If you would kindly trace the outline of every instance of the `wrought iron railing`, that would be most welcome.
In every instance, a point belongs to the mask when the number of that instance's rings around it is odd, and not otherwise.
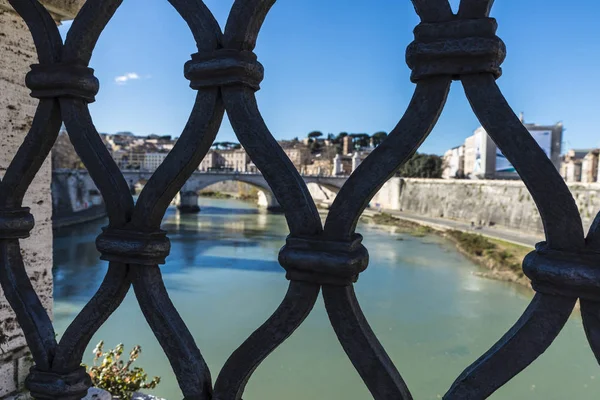
[[[190,27],[199,49],[185,65],[185,74],[198,94],[190,119],[174,149],[150,179],[134,205],[127,184],[95,130],[88,108],[100,86],[88,64],[98,37],[122,0],[88,0],[71,27],[64,44],[51,17],[37,0],[9,0],[30,28],[40,59],[25,78],[32,96],[41,99],[30,132],[6,171],[0,193],[0,280],[6,296],[16,313],[35,362],[26,383],[35,399],[78,399],[86,393],[91,381],[81,365],[83,353],[94,333],[119,306],[131,285],[147,320],[168,357],[186,399],[238,400],[256,367],[305,320],[322,291],[330,321],[347,354],[375,399],[411,399],[409,389],[369,326],[354,293],[354,283],[368,264],[368,253],[355,229],[359,216],[380,187],[413,154],[435,125],[447,98],[452,80],[460,80],[474,111],[483,126],[517,170],[538,205],[547,238],[525,259],[524,269],[537,293],[518,322],[486,353],[463,372],[443,398],[448,399],[484,399],[525,368],[551,345],[580,298],[585,331],[596,357],[600,361],[600,217],[585,238],[576,204],[555,168],[511,110],[495,83],[505,54],[504,44],[496,35],[496,21],[488,16],[493,0],[463,0],[456,15],[446,0],[412,0],[422,22],[414,29],[415,41],[408,46],[407,59],[416,88],[408,109],[388,138],[364,160],[340,191],[323,225],[303,180],[270,133],[259,112],[254,93],[263,79],[263,68],[253,52],[260,27],[275,0],[235,0],[224,33],[201,0],[169,0]],[[278,258],[290,281],[289,289],[278,310],[229,357],[213,386],[208,368],[187,327],[170,300],[159,270],[169,253],[170,241],[160,227],[166,208],[211,147],[226,110],[243,147],[269,183],[287,218],[290,234]],[[110,267],[100,288],[57,343],[51,321],[28,280],[20,253],[19,240],[27,238],[34,222],[28,208],[22,207],[24,193],[49,152],[64,121],[75,148],[104,197],[110,222],[97,239],[97,247]]]

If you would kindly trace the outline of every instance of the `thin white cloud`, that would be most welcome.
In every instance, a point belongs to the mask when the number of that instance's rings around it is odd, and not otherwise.
[[[134,72],[130,72],[132,73],[127,73],[123,75],[115,77],[114,82],[120,85],[125,85],[128,81],[133,80],[138,80],[142,78],[136,73]]]

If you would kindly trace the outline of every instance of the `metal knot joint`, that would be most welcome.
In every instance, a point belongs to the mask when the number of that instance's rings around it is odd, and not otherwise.
[[[421,80],[435,76],[450,76],[457,81],[463,75],[482,73],[492,73],[496,79],[501,76],[502,71],[500,66],[506,57],[506,48],[501,39],[496,36],[497,24],[496,20],[492,18],[480,18],[478,19],[455,19],[447,22],[429,23],[420,23],[414,30],[415,40],[408,46],[406,54],[406,62],[412,71],[411,81],[415,83]]]
[[[359,274],[367,268],[369,259],[368,251],[362,244],[362,238],[361,234],[355,234],[351,241],[347,242],[331,241],[319,238],[306,238],[288,237],[285,245],[279,253],[279,261],[283,268],[287,271],[286,278],[293,281],[301,281],[323,285],[347,286],[357,281]]]
[[[95,102],[95,96],[99,90],[99,81],[94,75],[94,70],[88,67],[72,64],[59,64],[37,64],[31,65],[31,70],[26,77],[26,85],[31,91],[31,96],[39,99],[65,97],[82,99],[88,103]]]
[[[30,232],[33,228],[35,224],[34,217],[30,212],[30,208],[26,207],[4,210],[0,210],[0,239],[24,239],[30,237]]]
[[[209,53],[197,53],[192,55],[192,59],[185,64],[184,70],[184,74],[187,79],[191,81],[190,87],[196,90],[201,88],[222,86],[241,85],[246,86],[256,91],[260,89],[260,84],[264,76],[264,68],[257,60],[256,55],[250,51],[242,51],[231,49],[219,49]]]
[[[588,250],[575,252],[561,251],[548,248],[546,241],[536,244],[536,249],[525,257],[523,264],[523,270],[526,276],[531,279],[533,289],[537,292],[575,298],[580,298],[596,302],[600,301],[600,253]]]
[[[92,385],[91,379],[84,367],[80,367],[70,373],[64,374],[60,374],[38,370],[36,367],[31,367],[30,373],[26,379],[25,384],[33,398],[41,400],[78,400],[86,396],[88,390]]]
[[[111,261],[129,264],[151,265],[164,264],[166,258],[170,252],[170,241],[166,235],[166,231],[161,230],[156,232],[147,233],[130,230],[109,228],[105,227],[102,234],[96,239],[96,246],[101,255],[101,260]]]

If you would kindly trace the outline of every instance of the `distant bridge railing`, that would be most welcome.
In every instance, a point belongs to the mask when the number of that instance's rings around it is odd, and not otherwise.
[[[387,139],[364,160],[342,188],[331,207],[324,225],[302,178],[269,131],[260,115],[254,94],[263,78],[263,68],[253,51],[261,25],[275,0],[235,0],[224,33],[201,0],[169,0],[192,30],[199,51],[185,65],[185,74],[198,94],[191,118],[172,151],[152,176],[134,205],[129,187],[94,128],[88,108],[100,86],[88,66],[96,41],[122,0],[88,0],[71,27],[64,44],[48,12],[35,0],[8,0],[29,25],[40,59],[27,75],[26,83],[40,103],[29,134],[6,172],[0,193],[0,282],[26,336],[35,364],[26,382],[35,399],[78,399],[86,393],[91,380],[80,364],[85,348],[101,324],[117,309],[132,285],[145,317],[169,359],[186,399],[240,400],[246,384],[259,364],[304,322],[321,291],[329,317],[341,344],[375,399],[411,399],[409,388],[367,323],[354,292],[354,284],[368,265],[368,253],[355,230],[359,216],[375,193],[415,151],[431,131],[444,107],[452,80],[460,80],[478,120],[519,173],[536,202],[544,223],[546,238],[524,261],[524,270],[537,293],[520,319],[492,348],[464,370],[445,395],[445,399],[485,399],[530,364],[551,345],[580,298],[584,328],[594,354],[600,361],[600,216],[585,237],[576,204],[557,171],[506,102],[495,81],[500,75],[506,47],[496,35],[497,22],[489,16],[492,0],[462,0],[457,14],[453,13],[447,0],[412,0],[421,20],[405,56],[417,88],[407,110]],[[211,373],[189,331],[170,300],[158,265],[165,263],[170,247],[166,232],[160,230],[161,221],[171,200],[195,171],[215,140],[225,109],[241,144],[269,183],[287,218],[290,234],[278,258],[290,281],[289,291],[274,314],[234,351],[212,385]],[[50,150],[64,120],[73,144],[106,201],[109,224],[96,240],[102,259],[109,262],[108,274],[98,291],[57,343],[51,322],[27,278],[18,241],[27,238],[34,222],[28,208],[22,207],[23,195]]]
[[[211,174],[240,175],[244,175],[263,176],[263,174],[259,172],[241,171],[234,170],[234,171],[217,170],[207,171],[195,170],[192,174]],[[306,177],[312,177],[317,178],[321,177],[326,178],[347,178],[351,175],[340,174],[336,175],[318,174],[310,174],[302,173],[301,176]],[[119,170],[123,173],[153,174],[157,170],[143,169],[144,168],[137,169],[122,169]],[[67,169],[54,169],[53,173],[67,174],[72,173],[88,173],[88,171],[84,169],[79,170]]]

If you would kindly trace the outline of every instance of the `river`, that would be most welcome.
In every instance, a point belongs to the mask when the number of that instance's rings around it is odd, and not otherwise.
[[[465,367],[480,356],[516,321],[531,299],[531,293],[512,284],[485,279],[473,274],[481,269],[455,250],[451,244],[436,236],[417,238],[382,227],[360,224],[358,228],[370,253],[370,264],[356,285],[357,296],[372,327],[403,376],[416,399],[439,399]],[[191,331],[211,370],[214,381],[225,360],[243,340],[269,317],[285,295],[288,283],[276,259],[288,231],[283,215],[262,213],[248,202],[200,198],[201,214],[180,216],[173,207],[168,210],[163,228],[168,230],[172,245],[171,253],[162,269],[166,286],[174,303]],[[244,400],[276,400],[327,399],[361,400],[372,398],[337,341],[320,299],[304,324],[257,369],[245,391]],[[600,398],[600,371],[586,340],[580,317],[574,315],[549,350],[526,370],[494,394],[490,399],[568,399],[584,400]],[[94,241],[105,220],[57,231],[54,238],[55,324],[59,337],[98,287],[107,269],[107,263],[99,261]],[[139,343],[143,351],[138,363],[152,376],[162,376],[162,382],[153,394],[172,400],[182,397],[166,357],[161,350],[130,291],[123,304],[95,335],[86,354],[85,362],[91,362],[93,345],[103,339],[110,348],[123,342],[127,350]]]

